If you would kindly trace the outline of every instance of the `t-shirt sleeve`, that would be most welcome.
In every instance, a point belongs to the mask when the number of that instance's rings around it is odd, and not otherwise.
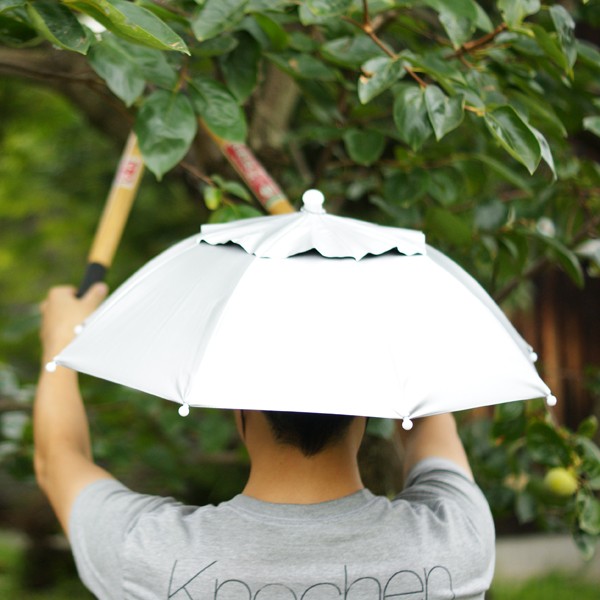
[[[411,470],[406,480],[404,490],[399,494],[398,499],[408,501],[414,506],[421,505],[426,507],[437,519],[452,523],[451,531],[460,532],[461,540],[478,549],[478,558],[491,576],[495,559],[495,528],[488,502],[479,487],[470,478],[464,470],[450,460],[433,457],[418,462]]]
[[[86,486],[76,499],[70,516],[69,527],[69,539],[79,575],[84,584],[100,599],[120,599],[124,598],[123,587],[123,547],[128,533],[143,514],[170,504],[179,504],[173,499],[134,493],[121,483],[113,479],[103,479]]]

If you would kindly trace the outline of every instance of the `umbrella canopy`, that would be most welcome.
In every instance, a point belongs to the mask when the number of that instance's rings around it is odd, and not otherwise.
[[[186,239],[155,258],[130,278],[89,318],[78,337],[55,359],[56,363],[180,403],[182,415],[194,406],[347,414],[404,419],[408,428],[413,417],[551,395],[533,366],[534,353],[483,289],[467,273],[441,253],[426,245],[423,233],[328,215],[322,210],[322,197],[312,194],[301,213],[204,226],[199,235]]]

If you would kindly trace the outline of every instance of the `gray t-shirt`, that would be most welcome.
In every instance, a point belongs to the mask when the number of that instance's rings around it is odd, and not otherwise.
[[[224,600],[401,600],[482,599],[492,580],[494,563],[494,527],[489,508],[480,490],[450,461],[429,458],[419,463],[410,473],[405,490],[393,501],[364,490],[335,501],[309,505],[272,504],[241,495],[216,506],[188,507],[172,499],[134,493],[115,480],[101,480],[88,485],[76,499],[70,521],[72,548],[81,579],[99,599]]]

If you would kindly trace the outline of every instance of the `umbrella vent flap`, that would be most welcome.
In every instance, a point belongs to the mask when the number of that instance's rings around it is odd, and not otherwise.
[[[214,245],[233,243],[239,245],[248,253],[261,258],[286,258],[311,251],[315,251],[327,258],[352,258],[357,261],[369,255],[378,256],[394,250],[403,255],[423,255],[427,253],[424,234],[419,231],[384,226],[349,218],[345,218],[327,214],[323,207],[323,195],[316,190],[309,190],[303,197],[304,205],[301,211],[291,214],[252,218],[223,224],[202,225],[199,241]]]

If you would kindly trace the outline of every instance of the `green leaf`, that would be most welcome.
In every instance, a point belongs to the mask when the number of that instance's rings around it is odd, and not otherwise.
[[[87,14],[103,25],[109,30],[129,41],[162,50],[178,51],[189,54],[186,44],[174,31],[153,13],[127,0],[62,0],[64,4]]]
[[[556,429],[544,422],[538,421],[533,423],[528,427],[526,437],[527,446],[534,460],[544,465],[551,466],[562,466],[567,467],[570,465],[571,457],[569,448],[566,442],[561,436]]]
[[[438,203],[444,206],[448,206],[464,198],[465,192],[465,181],[461,173],[456,169],[450,168],[438,168],[428,171],[427,176],[427,191]]]
[[[385,136],[377,131],[367,130],[350,129],[345,132],[343,137],[346,148],[349,155],[352,160],[359,164],[367,166],[371,165],[379,159],[385,147]]]
[[[533,197],[533,191],[531,186],[526,179],[511,169],[503,163],[486,154],[476,154],[468,155],[476,160],[485,164],[488,166],[502,178],[511,184],[527,193],[529,197]]]
[[[494,28],[493,24],[489,17],[487,13],[480,5],[476,3],[477,16],[476,21],[476,27],[481,30],[487,33],[491,33]]]
[[[582,268],[577,255],[556,238],[536,232],[532,232],[532,235],[549,247],[563,269],[576,285],[581,288],[584,286],[584,276]]]
[[[566,59],[570,71],[577,60],[577,50],[575,37],[574,33],[575,29],[575,23],[572,17],[563,6],[557,4],[550,7],[550,13],[555,29],[557,33],[559,42]]]
[[[592,559],[595,553],[595,549],[597,544],[597,537],[588,534],[581,531],[577,531],[573,533],[573,539],[582,556],[584,560],[589,561]]]
[[[209,223],[224,223],[242,219],[251,218],[265,215],[261,211],[247,204],[225,204],[212,213],[209,219]]]
[[[318,59],[308,54],[298,53],[286,52],[277,54],[271,53],[265,54],[271,61],[283,71],[287,73],[295,79],[304,79],[324,81],[335,81],[337,78],[337,72]]]
[[[583,119],[583,126],[584,130],[589,131],[599,137],[600,137],[600,116],[591,116]]]
[[[474,223],[477,229],[488,231],[494,231],[498,229],[506,223],[508,215],[508,208],[504,203],[497,199],[492,199],[491,201],[477,205],[475,210]],[[516,255],[518,250],[514,248],[511,254]],[[500,242],[506,242],[505,238],[500,240]]]
[[[551,104],[540,102],[539,97],[520,92],[512,92],[511,97],[517,104],[523,107],[522,112],[526,111],[530,118],[530,121],[534,120],[539,121],[544,124],[544,128],[551,131],[556,135],[567,138],[567,132],[564,125]]]
[[[484,115],[485,123],[490,131],[504,149],[517,160],[526,166],[531,175],[536,170],[542,155],[540,145],[535,134],[511,106],[502,106]]]
[[[502,14],[504,21],[508,24],[511,29],[519,26],[525,17],[536,13],[540,10],[541,6],[540,0],[498,0],[497,3],[498,8]]]
[[[223,57],[221,64],[222,72],[226,83],[229,90],[239,102],[245,101],[250,95],[256,86],[258,79],[258,71],[261,54],[260,46],[256,40],[250,35],[241,31],[238,35],[238,45],[232,52]]]
[[[597,499],[590,494],[582,490],[578,493],[577,500],[578,516],[579,526],[582,531],[591,535],[600,535],[600,500]]]
[[[422,198],[428,190],[428,183],[429,177],[427,172],[422,169],[415,169],[408,172],[400,171],[394,171],[386,174],[383,187],[383,194],[386,201],[391,204],[397,205],[403,208],[407,208],[416,203]]]
[[[38,32],[21,21],[0,14],[0,41],[10,47],[19,47],[27,45],[39,38]]]
[[[191,101],[197,114],[202,117],[203,121],[212,133],[219,137],[229,141],[245,141],[247,130],[245,115],[235,99],[223,85],[207,77],[198,76],[191,80],[189,89]]]
[[[437,86],[432,84],[425,89],[425,101],[428,115],[436,137],[438,141],[448,133],[460,125],[464,116],[464,97],[461,95],[457,95],[450,98]]]
[[[577,449],[582,461],[580,469],[589,481],[590,485],[593,489],[600,489],[600,448],[590,439],[581,435],[576,438]]]
[[[533,132],[537,139],[540,146],[542,159],[546,162],[551,171],[553,176],[553,180],[556,181],[557,177],[556,170],[552,153],[549,144],[546,139],[544,135],[538,130],[530,125],[529,127]]]
[[[535,497],[531,493],[525,490],[517,494],[515,502],[515,513],[520,524],[528,523],[534,520],[537,514],[537,503]]]
[[[352,4],[352,0],[306,0],[306,5],[311,12],[316,15],[322,17],[332,17],[341,15],[346,13]]]
[[[359,79],[358,86],[358,95],[361,103],[365,104],[387,89],[406,74],[402,60],[396,59],[392,59],[388,57],[377,57],[366,62],[362,67],[362,74]]]
[[[373,43],[371,39],[364,35],[357,35],[357,36],[337,38],[326,43],[321,47],[321,55],[327,60],[341,66],[350,68],[357,69],[369,60],[376,57],[386,56],[383,50]]]
[[[254,18],[262,30],[267,36],[269,40],[271,48],[276,51],[281,51],[289,45],[289,37],[285,29],[276,21],[267,15],[258,13],[253,15]]]
[[[0,14],[4,12],[18,8],[26,7],[26,0],[0,0]]]
[[[247,202],[252,202],[252,198],[250,194],[246,188],[241,184],[237,182],[233,181],[224,181],[219,184],[222,189],[229,194],[233,195]]]
[[[578,56],[578,60],[582,63],[596,70],[600,71],[600,52],[597,47],[590,43],[579,40],[577,40],[576,45]]]
[[[135,131],[138,137],[140,148],[146,165],[159,179],[185,156],[194,137],[197,129],[197,121],[191,104],[188,98],[182,94],[173,94],[162,90],[158,90],[151,94],[145,101],[138,113],[135,124]]]
[[[146,80],[159,86],[171,90],[176,86],[178,79],[178,75],[176,71],[167,59],[167,55],[159,50],[127,42],[124,40],[117,40],[115,37],[115,42],[128,53],[132,62],[135,62]]]
[[[558,40],[549,33],[541,26],[536,24],[530,24],[529,28],[534,34],[537,44],[552,61],[571,76],[572,76],[572,70],[568,63],[567,58],[562,49]]]
[[[472,241],[472,233],[471,228],[467,221],[443,208],[437,207],[429,207],[426,213],[425,226],[426,232],[459,247],[467,247],[471,245]]]
[[[428,116],[423,90],[417,85],[403,84],[396,90],[393,113],[394,121],[401,139],[411,147],[414,151],[418,150],[433,132]]]
[[[86,31],[71,10],[62,4],[48,0],[36,0],[36,3],[27,3],[27,11],[32,23],[37,30],[54,45],[64,49],[74,51],[85,55],[89,49],[90,40]]]
[[[454,47],[457,48],[470,39],[475,30],[479,15],[476,3],[472,0],[424,0],[424,3],[432,8],[438,13],[439,19]]]
[[[524,402],[519,401],[499,404],[495,407],[492,433],[494,437],[503,439],[509,441],[513,441],[523,437],[527,424]]]
[[[216,36],[225,31],[230,30],[244,18],[244,10],[248,0],[207,0],[196,17],[192,21],[192,30],[196,38],[200,41],[208,40]]]
[[[590,415],[582,421],[579,425],[577,429],[577,435],[582,436],[589,439],[592,439],[596,433],[598,429],[598,418],[594,415]],[[599,455],[599,466],[600,464],[600,453]]]
[[[137,64],[130,59],[129,53],[114,40],[106,37],[102,42],[94,45],[89,52],[89,63],[96,73],[104,80],[111,91],[129,106],[139,98],[145,87],[145,79]]]
[[[209,57],[225,55],[237,47],[238,41],[233,35],[224,34],[200,43],[194,47],[193,52],[194,57]]]

